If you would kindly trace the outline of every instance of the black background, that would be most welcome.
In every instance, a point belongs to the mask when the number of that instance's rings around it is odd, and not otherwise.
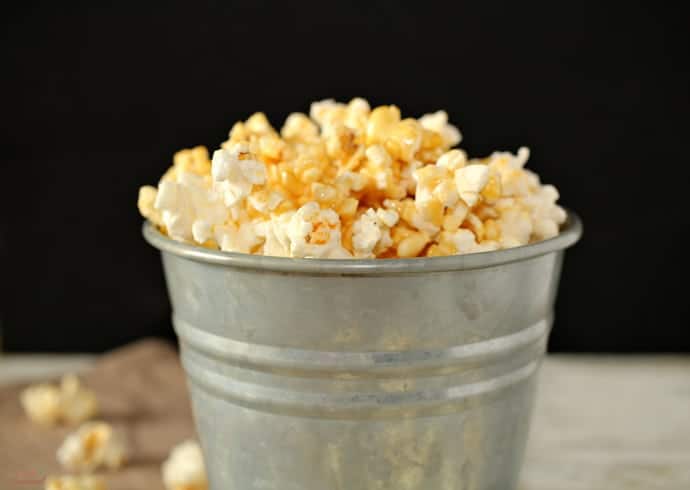
[[[690,351],[690,323],[688,319],[688,127],[689,111],[688,16],[654,1],[647,5],[569,2],[367,2],[366,7],[349,4],[273,2],[168,2],[158,5],[121,1],[110,7],[65,2],[29,3],[3,14],[2,67],[2,166],[0,185],[1,307],[6,350],[100,351],[146,335],[172,336],[168,305],[158,253],[142,241],[136,203],[138,185],[156,183],[177,149],[204,143],[212,149],[224,140],[233,122],[262,109],[278,127],[290,111],[308,111],[308,102],[330,96],[345,101],[363,95],[373,104],[394,103],[412,117],[444,107],[465,135],[462,146],[474,156],[525,145],[532,147],[530,167],[561,190],[562,203],[580,213],[585,224],[585,238],[567,254],[551,343],[552,351]]]

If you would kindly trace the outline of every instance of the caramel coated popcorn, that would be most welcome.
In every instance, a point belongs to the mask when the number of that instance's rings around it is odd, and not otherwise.
[[[122,439],[109,424],[102,422],[93,422],[82,425],[75,433],[69,434],[57,452],[57,460],[67,471],[89,472],[101,467],[112,469],[120,468],[125,463],[127,452],[126,447]]]
[[[451,148],[461,142],[461,132],[449,122],[444,110],[414,118],[403,118],[397,106],[382,106],[371,109],[366,99],[356,98],[345,104],[329,99],[313,103],[308,114],[292,113],[278,132],[260,112],[233,126],[227,139],[211,157],[203,146],[181,151],[174,155],[173,166],[164,174],[157,188],[146,185],[139,190],[139,212],[172,239],[226,251],[289,257],[324,258],[401,258],[449,255],[488,251],[523,245],[556,236],[566,219],[566,212],[556,204],[559,194],[553,186],[541,184],[537,175],[524,168],[530,152],[524,147],[516,153],[496,152],[485,158],[469,159],[463,150]]]

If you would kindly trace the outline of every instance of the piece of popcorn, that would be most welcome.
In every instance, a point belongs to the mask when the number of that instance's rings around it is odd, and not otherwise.
[[[50,384],[43,383],[26,388],[20,395],[20,400],[26,414],[32,421],[44,425],[54,425],[59,422],[62,414],[61,409],[61,402],[60,391],[58,387]]]
[[[525,209],[520,206],[514,206],[514,207],[503,210],[497,223],[500,230],[501,241],[505,245],[517,246],[529,243],[533,230],[533,225],[530,215]]]
[[[287,226],[286,235],[290,242],[289,248],[291,257],[332,258],[344,258],[350,256],[341,244],[341,238],[340,219],[337,213],[331,209],[321,209],[318,203],[312,201],[307,203],[298,209],[292,216]]]
[[[222,223],[228,218],[228,212],[219,193],[211,188],[211,184],[209,180],[195,174],[184,172],[179,172],[176,181],[164,181],[159,186],[155,204],[155,208],[162,212],[162,220],[171,238],[182,241],[190,241],[194,239],[193,227],[196,220],[202,220],[211,225]]]
[[[258,191],[251,194],[246,199],[253,208],[262,213],[266,214],[275,210],[283,201],[285,197],[280,191]]]
[[[400,110],[395,106],[379,106],[372,111],[369,117],[366,130],[366,145],[384,144],[388,138],[389,134],[397,125],[400,121]]]
[[[333,99],[324,99],[324,100],[313,102],[310,107],[310,118],[318,123],[322,130],[327,127],[338,122],[342,123],[346,116],[346,107],[344,104],[335,102]]]
[[[45,482],[45,490],[108,490],[105,481],[102,477],[92,475],[65,475],[61,476],[49,476]]]
[[[365,152],[367,159],[376,167],[382,169],[388,168],[392,165],[392,160],[390,156],[383,146],[379,145],[374,145],[368,147]]]
[[[359,192],[366,186],[367,178],[361,174],[356,172],[349,171],[345,171],[340,175],[336,179],[336,185],[340,188],[344,190],[344,192],[352,192],[350,191]]]
[[[362,258],[374,257],[373,251],[376,249],[380,252],[388,248],[393,244],[390,234],[390,229],[398,222],[398,213],[392,210],[380,209],[376,210],[370,208],[354,222],[352,242],[355,256]]]
[[[83,425],[75,432],[67,436],[57,452],[58,462],[66,469],[70,471],[88,472],[100,467],[105,467],[111,469],[117,469],[124,464],[126,457],[126,448],[122,440],[109,424],[102,422],[91,422]]]
[[[260,186],[266,182],[266,168],[264,164],[254,159],[249,151],[249,145],[240,143],[229,149],[222,149],[214,151],[212,162],[212,174],[215,187],[223,194],[225,205],[231,207],[249,195],[255,185]]]
[[[444,147],[451,147],[461,142],[462,136],[458,128],[448,123],[448,116],[446,112],[442,110],[440,110],[434,113],[426,114],[419,118],[419,122],[424,128],[438,133],[442,137]]]
[[[210,168],[210,162],[207,148],[203,146],[198,146],[193,148],[179,151],[173,156],[173,166],[177,172],[184,172],[193,173],[199,175],[208,175]]]
[[[336,159],[343,159],[352,154],[356,150],[355,139],[355,133],[340,122],[335,122],[323,127],[321,134],[326,146],[326,150],[329,157]]]
[[[141,186],[139,191],[137,204],[140,214],[158,226],[162,226],[162,217],[160,212],[154,206],[157,194],[157,189],[152,186]]]
[[[203,456],[200,446],[194,441],[188,440],[173,448],[168,458],[162,465],[162,473],[163,481],[167,490],[206,490],[208,486]]]
[[[61,422],[69,424],[77,424],[89,419],[96,415],[98,411],[97,398],[93,392],[83,387],[75,375],[67,375],[62,378],[60,386],[44,383],[30,386],[21,393],[20,400],[26,414],[32,421],[44,425],[54,425]]]
[[[393,157],[405,162],[409,162],[413,160],[422,143],[422,128],[416,120],[411,118],[407,118],[392,126],[385,141],[385,147]]]
[[[257,231],[257,222],[249,221],[251,222],[243,222],[239,225],[231,223],[214,227],[214,241],[219,244],[221,250],[230,252],[251,253],[253,249],[262,243],[263,238]]]
[[[455,249],[455,253],[461,254],[462,253],[471,253],[476,251],[479,245],[476,240],[476,236],[469,230],[461,228],[454,232],[443,232],[444,236],[443,241],[452,243]]]
[[[467,161],[467,156],[465,152],[461,150],[457,149],[453,149],[441,155],[437,161],[436,166],[445,168],[453,172],[458,169],[466,165]]]
[[[458,229],[462,224],[465,220],[469,212],[469,208],[463,202],[459,202],[444,215],[442,226],[445,231],[454,231]]]
[[[368,102],[364,98],[355,97],[347,105],[344,123],[348,128],[362,133],[366,130],[366,126],[368,121],[368,117],[370,113],[370,107]]]
[[[398,243],[397,248],[397,253],[400,258],[409,258],[418,256],[429,242],[430,238],[426,233],[419,231],[421,232],[412,232]]]
[[[292,113],[287,118],[281,130],[281,136],[287,140],[296,140],[307,141],[318,137],[318,128],[305,114],[299,113]]]
[[[245,121],[244,126],[247,131],[256,135],[263,135],[276,133],[270,124],[264,113],[258,112],[253,114]]]
[[[479,200],[479,195],[488,182],[489,174],[489,170],[488,166],[480,164],[472,164],[455,170],[455,181],[458,193],[460,197],[469,207],[473,207]]]

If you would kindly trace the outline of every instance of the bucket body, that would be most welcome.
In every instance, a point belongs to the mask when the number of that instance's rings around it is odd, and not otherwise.
[[[415,259],[400,261],[315,261],[245,256],[213,252],[172,242],[146,224],[144,234],[161,252],[195,418],[212,490],[406,490],[515,489],[526,443],[538,371],[553,318],[553,307],[565,247],[575,242],[580,234],[579,220],[570,217],[570,238],[539,250],[490,252],[469,258]]]

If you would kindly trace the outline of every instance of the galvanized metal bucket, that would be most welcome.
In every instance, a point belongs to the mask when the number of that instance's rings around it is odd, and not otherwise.
[[[572,212],[560,236],[527,246],[493,252],[437,258],[388,260],[330,260],[277,258],[218,252],[174,242],[146,223],[143,230],[146,240],[162,251],[164,268],[198,429],[212,490],[505,490],[515,488],[527,438],[536,377],[553,318],[553,307],[565,248],[575,243],[581,235],[581,222]]]

